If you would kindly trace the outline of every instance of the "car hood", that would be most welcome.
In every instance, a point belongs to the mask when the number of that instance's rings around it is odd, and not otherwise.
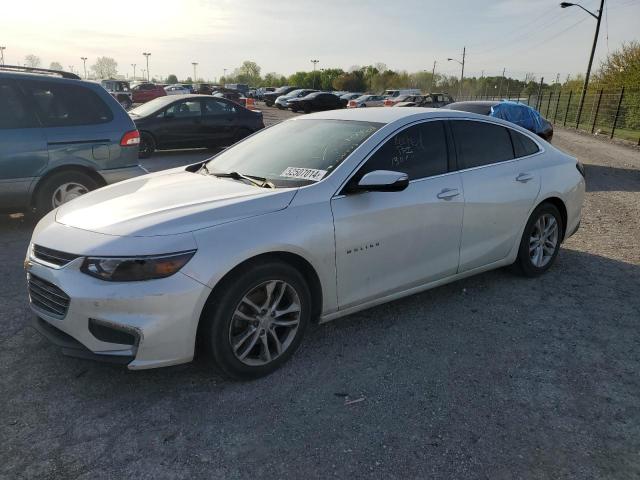
[[[268,189],[247,184],[241,181],[188,172],[182,168],[139,177],[94,191],[61,206],[56,212],[56,223],[103,234],[122,236],[156,236],[180,234],[237,220],[281,210],[287,207],[298,189]]]

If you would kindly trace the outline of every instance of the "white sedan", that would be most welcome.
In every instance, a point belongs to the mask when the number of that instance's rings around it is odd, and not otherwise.
[[[219,369],[232,377],[245,379],[265,375],[280,366],[297,348],[310,321],[324,322],[494,268],[513,265],[525,276],[538,276],[552,267],[563,241],[578,230],[585,187],[582,164],[528,131],[502,120],[460,111],[413,108],[383,108],[328,111],[291,119],[251,136],[204,163],[150,174],[96,190],[59,207],[42,219],[34,230],[26,261],[29,297],[36,327],[68,354],[123,363],[135,370],[190,362],[197,342]]]
[[[363,95],[359,97],[351,100],[350,99],[347,105],[347,108],[379,107],[384,106],[385,97],[381,95]]]
[[[164,87],[164,89],[168,96],[169,95],[178,95],[189,94],[191,93],[190,89],[182,85],[171,85]]]

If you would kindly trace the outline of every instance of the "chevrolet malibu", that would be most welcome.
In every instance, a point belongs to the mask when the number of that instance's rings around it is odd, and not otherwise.
[[[134,370],[178,364],[192,360],[197,346],[226,375],[243,380],[268,374],[285,362],[298,347],[310,321],[327,321],[494,268],[511,265],[527,277],[541,275],[553,265],[562,242],[578,229],[585,186],[582,164],[528,131],[505,121],[471,113],[438,109],[406,108],[336,110],[294,118],[252,135],[206,162],[139,177],[94,191],[65,204],[45,216],[35,228],[26,259],[28,290],[36,328],[70,355],[119,362]]]

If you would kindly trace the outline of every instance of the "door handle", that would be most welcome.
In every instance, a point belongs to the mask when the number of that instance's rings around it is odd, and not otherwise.
[[[516,177],[516,181],[523,183],[525,183],[533,179],[533,175],[526,173],[521,173]]]
[[[440,199],[449,200],[459,195],[459,193],[458,189],[454,189],[446,188],[441,191],[441,192],[437,194],[437,198]]]

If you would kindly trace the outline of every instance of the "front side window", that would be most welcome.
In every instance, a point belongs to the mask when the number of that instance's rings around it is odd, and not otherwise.
[[[509,131],[504,127],[486,122],[463,120],[453,120],[451,124],[456,146],[459,168],[464,169],[497,163],[513,159],[514,155]]]
[[[423,178],[446,173],[448,169],[448,156],[444,125],[442,121],[431,121],[409,127],[394,136],[375,152],[358,173],[359,178],[365,174],[377,170],[386,170],[402,172],[407,174],[410,180]]]
[[[19,92],[15,86],[7,83],[0,83],[0,129],[10,129],[31,127],[36,126],[35,120],[27,108]]]
[[[221,153],[207,164],[207,169],[211,172],[238,172],[242,174],[263,177],[270,180],[277,186],[302,186],[321,180],[331,174],[359,145],[380,128],[381,124],[368,122],[337,120],[309,120],[286,121],[264,130]]]
[[[196,117],[201,116],[201,103],[198,101],[182,101],[174,104],[169,107],[165,110],[165,117],[183,118]]]
[[[44,127],[71,126],[98,124],[110,122],[113,118],[112,112],[109,108],[96,93],[83,86],[49,82],[27,80],[23,82],[24,89],[35,105],[38,114]]]

